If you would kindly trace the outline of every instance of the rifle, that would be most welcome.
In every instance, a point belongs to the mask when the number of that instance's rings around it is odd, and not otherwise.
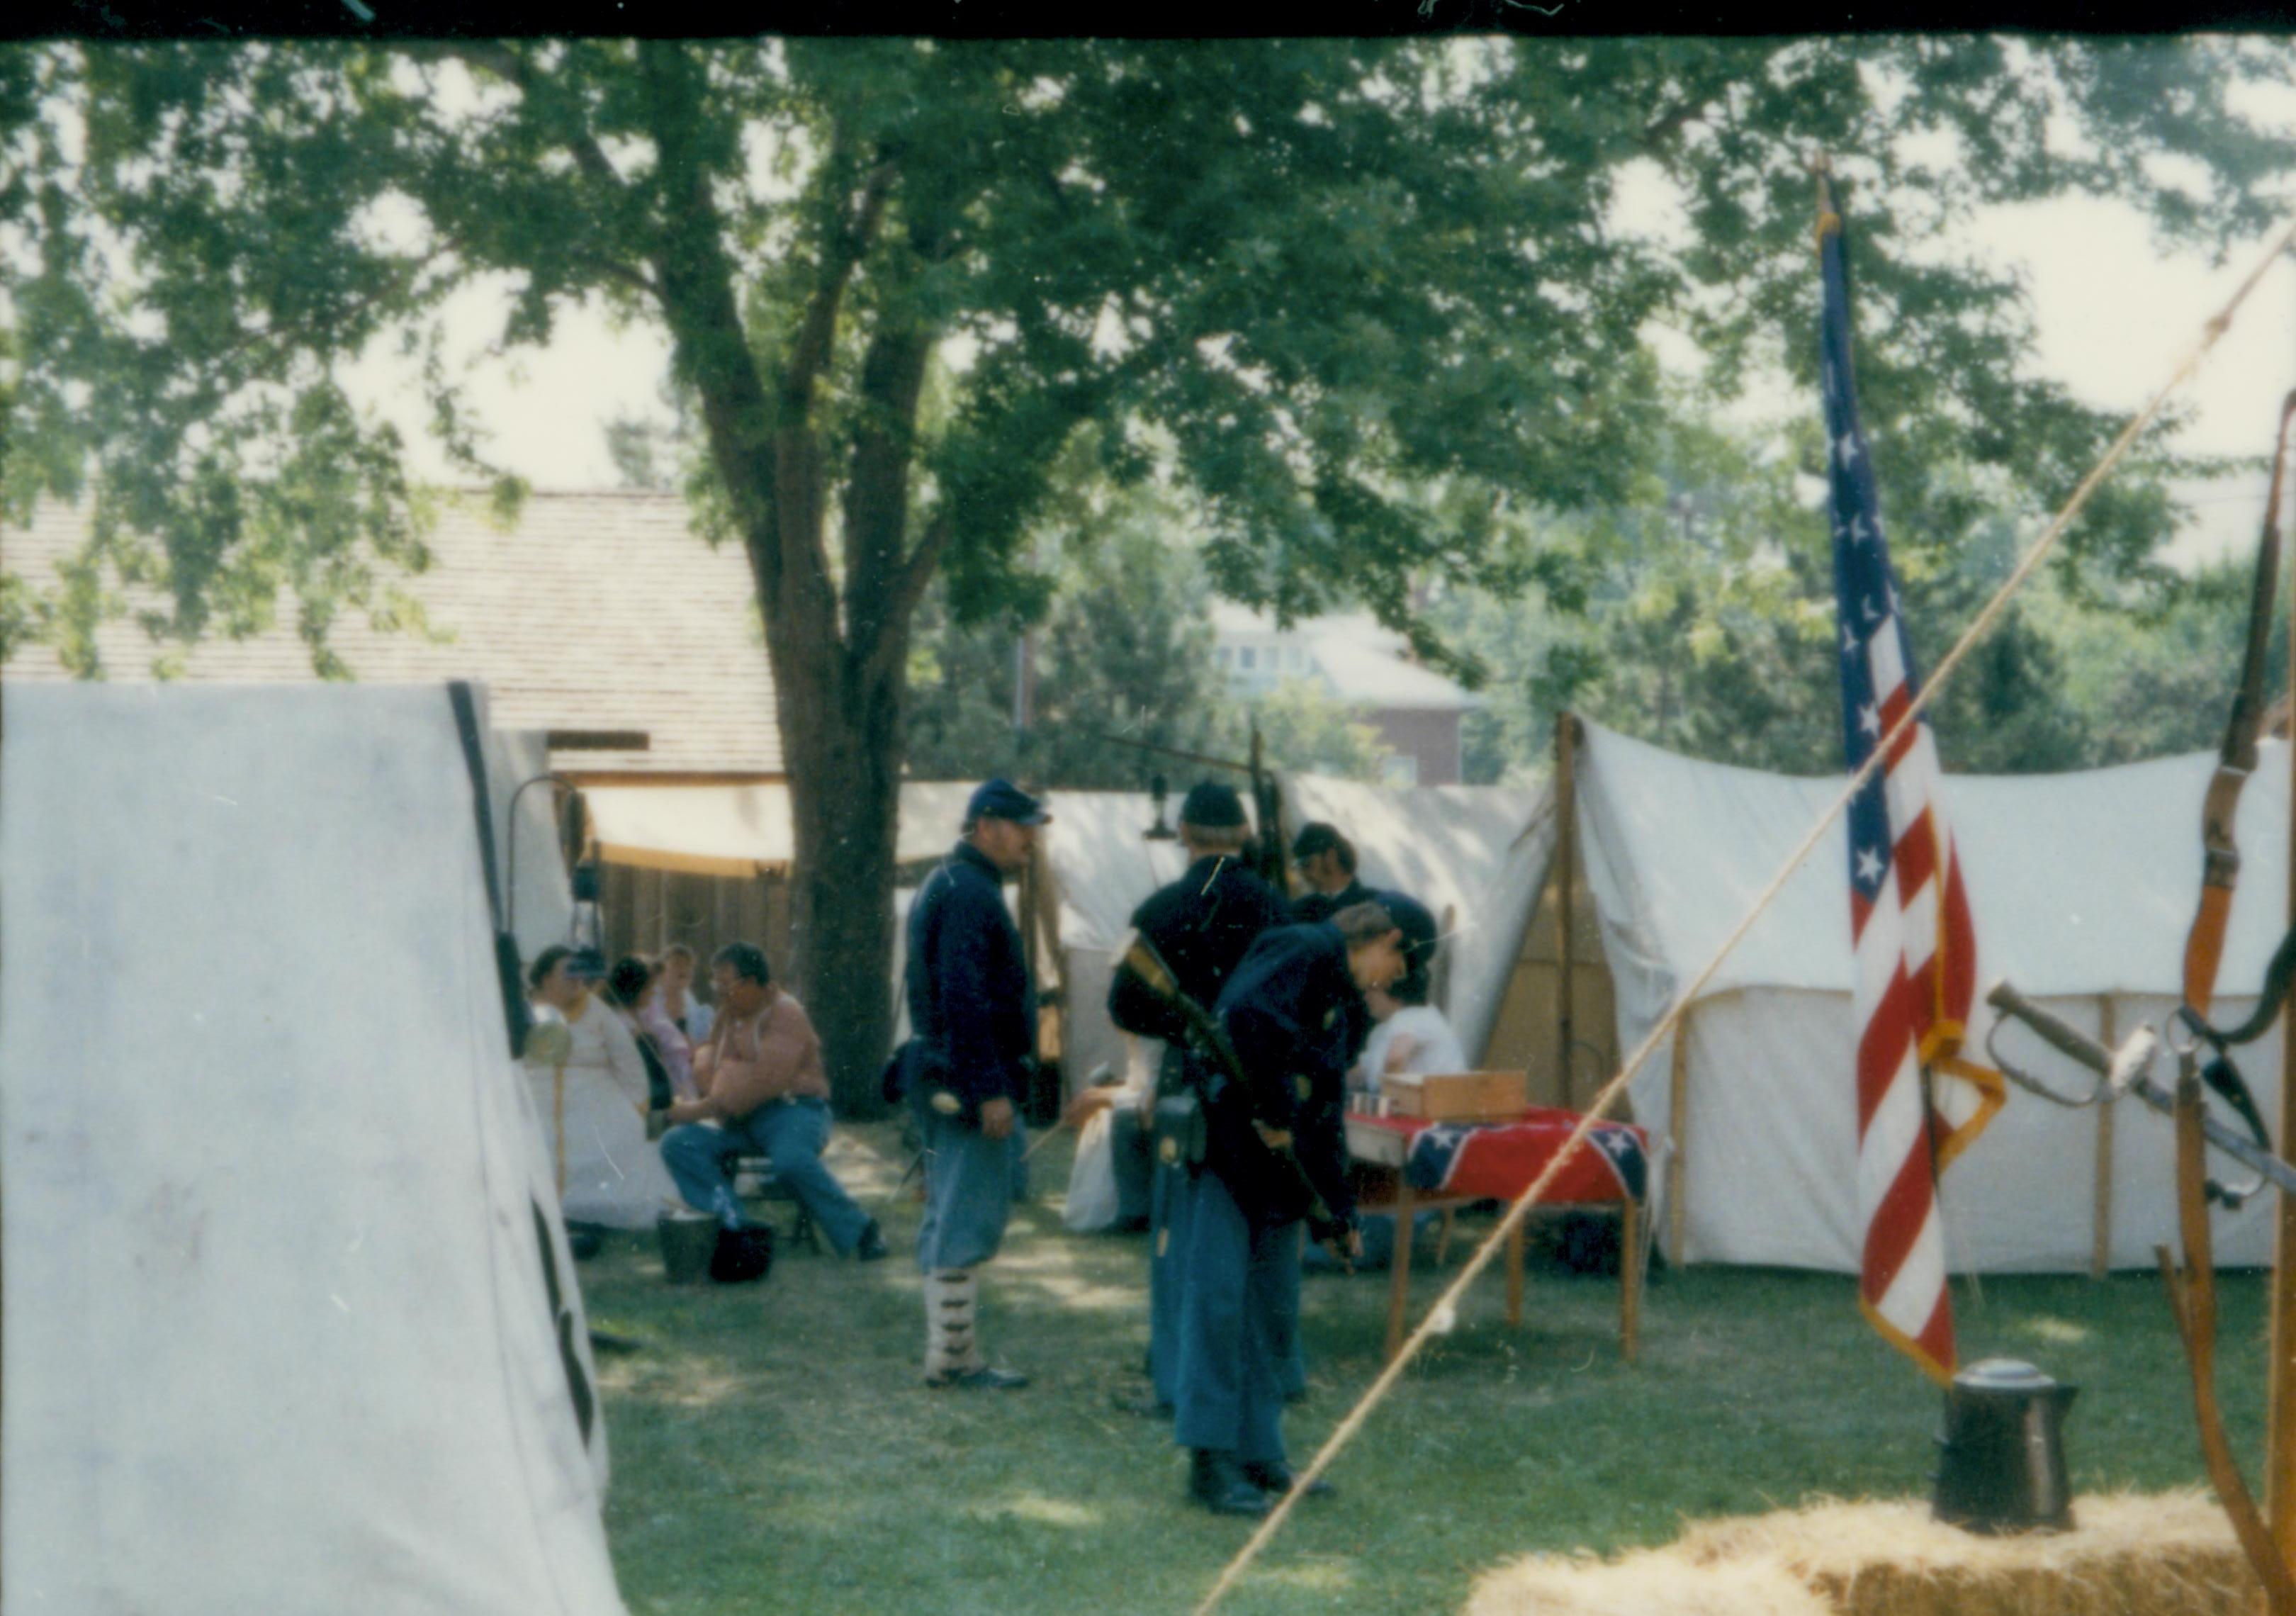
[[[1250,722],[1249,759],[1241,760],[1169,747],[1099,731],[1095,737],[1105,742],[1151,754],[1246,774],[1253,800],[1258,858],[1253,871],[1280,896],[1288,898],[1291,889],[1286,875],[1288,858],[1283,833],[1281,789],[1265,766],[1262,740],[1255,718]]]
[[[1119,957],[1118,969],[1130,971],[1159,998],[1177,1010],[1188,1025],[1191,1042],[1219,1065],[1224,1075],[1242,1093],[1249,1094],[1251,1082],[1220,1021],[1183,990],[1166,963],[1145,938],[1135,933]],[[1263,1134],[1263,1143],[1291,1184],[1304,1194],[1308,1208],[1306,1217],[1311,1235],[1352,1273],[1352,1266],[1344,1244],[1350,1227],[1346,1221],[1334,1215],[1290,1146],[1267,1144]]]

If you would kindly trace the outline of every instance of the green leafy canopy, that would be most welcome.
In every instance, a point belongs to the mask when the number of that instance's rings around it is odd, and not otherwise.
[[[1489,560],[1466,529],[1397,496],[1410,483],[1447,477],[1570,510],[1616,499],[1645,455],[1657,411],[1643,328],[1666,318],[1698,339],[1724,391],[1764,363],[1808,369],[1809,152],[1829,150],[1857,187],[1865,398],[1901,528],[1916,525],[1928,468],[1952,455],[2004,467],[2046,499],[2070,489],[2110,425],[2024,373],[2030,322],[2011,276],[1934,248],[1977,203],[2082,191],[2131,197],[2175,237],[2218,243],[2261,228],[2291,143],[2234,113],[2227,86],[2285,68],[2281,46],[2219,39],[2162,42],[1883,39],[1130,43],[785,40],[705,47],[617,41],[15,46],[4,53],[12,320],[20,339],[4,469],[8,506],[93,489],[102,553],[168,578],[179,635],[231,627],[277,587],[364,598],[373,563],[417,564],[420,527],[390,433],[349,411],[336,379],[343,361],[378,340],[427,344],[441,298],[477,275],[510,278],[507,343],[545,341],[570,299],[603,298],[671,327],[682,378],[708,399],[716,455],[758,454],[801,382],[832,546],[873,430],[913,475],[903,502],[962,616],[1002,611],[1017,546],[1056,455],[1085,419],[1128,422],[1105,439],[1112,469],[1136,474],[1145,428],[1205,497],[1212,576],[1222,592],[1297,614],[1355,594],[1399,624],[1414,575],[1477,576]],[[1623,174],[1644,162],[1679,187],[1691,245],[1677,252],[1613,230],[1608,210]],[[890,332],[957,366],[944,416],[923,431],[865,373],[906,358]],[[2086,537],[2125,557],[2141,554],[2159,513],[2139,493],[2102,501]],[[489,471],[449,383],[433,370],[437,429],[465,471]],[[703,316],[713,299],[738,303],[741,356]],[[844,577],[892,590],[898,554]],[[759,519],[755,495],[726,489],[733,525]],[[725,372],[754,357],[763,386],[728,389]],[[2199,183],[2158,179],[2163,156],[2197,165]]]

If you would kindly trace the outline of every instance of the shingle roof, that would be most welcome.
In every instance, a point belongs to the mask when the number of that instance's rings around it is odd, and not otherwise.
[[[646,730],[647,751],[554,753],[555,765],[579,770],[780,775],[783,768],[773,685],[746,559],[734,544],[713,550],[690,531],[686,504],[673,493],[536,491],[509,532],[490,526],[477,503],[448,504],[427,541],[434,560],[428,571],[399,580],[425,605],[432,628],[455,636],[443,645],[405,632],[380,633],[355,609],[338,617],[330,644],[361,682],[391,684],[472,678],[489,685],[492,723],[509,729]],[[210,640],[188,650],[184,677],[203,682],[300,683],[316,679],[286,601],[276,628],[243,641]],[[43,504],[29,528],[0,527],[0,567],[44,589],[85,535],[82,518],[66,505]],[[130,619],[105,625],[97,640],[108,677],[148,682],[157,646]],[[0,680],[50,680],[68,677],[50,647],[24,646],[0,670]]]

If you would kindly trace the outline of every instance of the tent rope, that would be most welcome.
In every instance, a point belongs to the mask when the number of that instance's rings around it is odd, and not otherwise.
[[[2274,261],[2296,241],[2296,220],[2291,221],[2220,310],[2207,322],[2198,340],[2143,410],[2129,422],[1912,700],[1908,708],[1801,840],[1721,946],[1595,1097],[1565,1142],[1534,1181],[1518,1196],[1385,1367],[1223,1571],[1196,1610],[1195,1616],[1209,1616],[1283,1526],[1304,1494],[1365,1423],[1429,1339],[1447,1326],[1457,1301],[1626,1088],[1629,1079],[1677,1028],[1689,1006],[1792,877],[1833,822],[1862,789],[1972,650],[1987,636],[2008,603],[2047,555],[2086,503],[2178,388],[2190,379]]]

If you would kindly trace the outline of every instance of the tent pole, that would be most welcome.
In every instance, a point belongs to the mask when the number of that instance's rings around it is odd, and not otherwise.
[[[555,1177],[562,1214],[567,1181],[565,1115],[565,1064],[562,1062],[554,1065],[554,1134],[555,1154]]]
[[[2108,1276],[2111,1267],[2115,1110],[2115,1099],[2109,1094],[2097,1106],[2096,1125],[2093,1243],[2091,1277],[2101,1280]],[[2117,1046],[2116,1017],[2112,997],[2108,994],[2098,996],[2099,1038],[2108,1048]]]
[[[1557,715],[1555,743],[1556,765],[1555,809],[1558,818],[1559,977],[1557,993],[1557,1047],[1562,1104],[1565,1110],[1575,1110],[1573,996],[1574,894],[1576,881],[1575,811],[1576,719],[1566,710]]]
[[[1688,1055],[1691,1008],[1685,1006],[1674,1031],[1670,1062],[1670,1090],[1669,1128],[1670,1146],[1666,1171],[1670,1263],[1681,1267],[1685,1258],[1686,1228],[1686,1110],[1689,1072]]]
[[[2296,1408],[2291,1406],[2296,1389],[2296,1200],[2282,1193],[2276,1198],[2276,1226],[2271,1290],[2266,1478],[2266,1514],[2273,1537],[2284,1558],[2296,1547]],[[2292,996],[2281,1018],[2279,1142],[2284,1154],[2296,1131],[2296,996]],[[2290,725],[2289,903],[2291,916],[2296,916],[2296,662],[2290,671],[2291,720]],[[2296,597],[2292,597],[2291,628],[2296,633]],[[2281,542],[2279,534],[2267,533],[2261,542]]]

